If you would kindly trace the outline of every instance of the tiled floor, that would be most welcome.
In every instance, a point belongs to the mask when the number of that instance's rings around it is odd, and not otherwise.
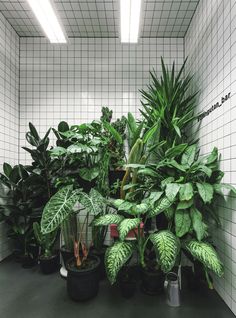
[[[85,303],[75,303],[68,298],[66,290],[66,283],[57,273],[49,276],[42,275],[37,267],[30,269],[22,269],[19,264],[14,263],[13,261],[8,260],[0,263],[0,318],[70,318],[74,317],[89,318],[106,318],[110,317],[117,318],[139,318],[144,317],[177,318],[230,318],[234,316],[217,294],[213,291],[203,290],[197,293],[189,292],[185,292],[182,296],[182,306],[178,308],[171,308],[166,305],[164,300],[164,296],[147,296],[138,291],[134,297],[128,300],[121,297],[119,290],[115,287],[112,287],[105,281],[100,284],[100,291],[98,296],[94,299]]]

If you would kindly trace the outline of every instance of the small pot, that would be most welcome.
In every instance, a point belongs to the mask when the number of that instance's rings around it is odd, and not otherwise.
[[[106,250],[108,246],[104,245],[101,250],[98,250],[94,248],[95,249],[91,249],[91,255],[93,255],[97,256],[100,260],[100,264],[99,268],[100,278],[101,280],[105,279],[106,275],[106,270],[104,261],[105,257]]]
[[[68,273],[67,280],[67,291],[70,298],[75,301],[85,301],[95,297],[97,295],[99,288],[100,272],[99,274],[100,263],[100,259],[94,255],[90,255],[87,260],[87,267],[79,269],[75,267],[75,260],[71,259],[67,264],[67,269]]]
[[[109,173],[108,177],[109,179],[109,187],[113,187],[112,186],[117,180],[122,181],[126,172],[125,170],[110,170]],[[120,198],[120,190],[119,188],[115,194],[111,194],[111,197],[116,198]]]
[[[74,255],[73,251],[71,251],[65,248],[65,246],[62,246],[60,249],[60,251],[63,261],[65,268],[66,266],[66,265],[70,259],[71,259],[75,256]]]
[[[164,282],[165,278],[163,273],[160,271],[159,270],[155,271],[150,271],[146,269],[142,269],[142,280],[141,289],[145,294],[152,295],[156,295],[162,293],[164,289]]]
[[[39,258],[40,268],[42,273],[45,274],[51,274],[59,270],[60,262],[59,252],[58,254],[50,256],[51,257],[40,256]]]

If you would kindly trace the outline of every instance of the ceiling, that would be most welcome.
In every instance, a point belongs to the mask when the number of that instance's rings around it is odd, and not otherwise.
[[[119,37],[119,0],[54,0],[55,6],[62,25],[63,25],[68,37]],[[199,0],[143,0],[141,29],[140,34],[141,37],[184,37],[197,6]],[[0,10],[5,17],[13,27],[20,37],[33,37],[44,36],[40,26],[29,6],[26,0],[0,0]]]

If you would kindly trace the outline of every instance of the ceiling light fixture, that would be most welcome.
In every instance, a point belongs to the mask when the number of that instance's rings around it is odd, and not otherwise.
[[[120,0],[120,12],[121,34],[121,42],[124,43],[137,43],[139,34],[140,22],[141,8],[142,0]]]
[[[51,0],[28,0],[28,2],[36,17],[44,31],[51,43],[66,43],[67,41],[59,22],[52,5],[50,1]]]

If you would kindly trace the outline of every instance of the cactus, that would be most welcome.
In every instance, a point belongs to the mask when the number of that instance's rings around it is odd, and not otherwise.
[[[53,246],[56,240],[57,235],[57,231],[47,234],[42,234],[39,223],[35,222],[34,221],[33,226],[34,234],[36,239],[38,243],[41,248],[41,252],[43,256],[48,257],[52,256],[52,252]]]

